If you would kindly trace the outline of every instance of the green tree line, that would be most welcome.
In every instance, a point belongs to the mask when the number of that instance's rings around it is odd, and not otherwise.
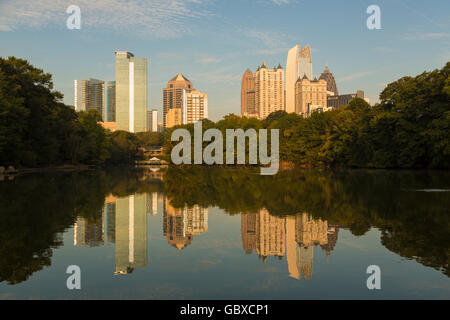
[[[441,69],[423,73],[415,77],[404,77],[388,85],[380,95],[380,102],[372,107],[360,98],[352,100],[349,105],[340,107],[332,111],[320,113],[313,113],[309,118],[304,118],[294,113],[289,114],[283,111],[276,111],[263,120],[229,115],[217,122],[203,120],[203,131],[212,128],[218,128],[225,138],[225,130],[241,128],[245,130],[252,128],[257,129],[280,129],[280,160],[290,162],[303,167],[321,166],[326,167],[338,166],[380,168],[450,168],[450,62]],[[176,143],[171,141],[171,134],[174,129],[185,128],[193,135],[193,124],[171,128],[165,138],[165,150],[169,154]]]
[[[51,75],[33,66],[25,60],[13,57],[6,59],[0,57],[0,166],[12,165],[18,167],[38,167],[67,164],[84,164],[88,165],[121,164],[133,163],[139,155],[139,148],[149,145],[157,145],[162,143],[162,135],[158,133],[144,133],[134,134],[123,131],[110,132],[102,127],[99,123],[101,116],[97,111],[77,112],[73,108],[62,103],[62,94],[54,90]]]

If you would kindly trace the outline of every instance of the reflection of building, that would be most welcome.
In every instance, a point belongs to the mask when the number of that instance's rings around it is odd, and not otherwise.
[[[250,214],[241,214],[241,232],[243,248],[246,254],[251,254],[256,248],[256,234],[257,230],[256,221],[257,213],[252,213]]]
[[[282,217],[270,215],[266,209],[262,209],[258,213],[252,214],[242,214],[241,219],[241,230],[243,249],[247,254],[251,254],[255,248],[257,253],[265,261],[268,256],[275,256],[281,258],[286,254],[289,273],[290,276],[297,279],[305,278],[310,279],[312,275],[314,252],[314,247],[320,245],[323,250],[325,250],[328,258],[336,243],[338,231],[338,226],[329,226],[327,221],[319,219],[313,219],[308,213],[298,214],[294,216]]]
[[[78,217],[74,225],[74,245],[77,246],[92,247],[99,246],[103,245],[103,238],[102,225],[101,221],[99,222],[89,222],[87,218]]]
[[[268,256],[276,256],[281,257],[285,255],[285,218],[271,215],[266,209],[261,209],[256,217],[256,227],[257,231],[256,238],[256,251],[258,255],[262,257],[264,262]]]
[[[157,214],[158,204],[158,194],[157,192],[154,192],[147,194],[147,214],[155,215]]]
[[[191,208],[174,208],[170,203],[169,199],[165,198],[164,201],[164,212],[163,233],[167,238],[167,242],[179,250],[181,250],[192,242],[194,235],[199,235],[204,232],[208,231],[208,208],[202,208],[197,205]]]
[[[115,274],[123,274],[130,273],[136,267],[143,268],[147,266],[147,229],[146,200],[147,194],[138,194],[116,199],[116,261]]]
[[[115,231],[116,225],[116,198],[112,196],[110,196],[105,199],[105,203],[103,215],[103,225],[104,241],[106,242],[115,243],[116,229]]]

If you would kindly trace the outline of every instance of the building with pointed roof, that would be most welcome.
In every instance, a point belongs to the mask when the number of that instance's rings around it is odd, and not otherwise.
[[[313,110],[321,109],[323,110],[327,108],[327,83],[324,79],[316,80],[310,80],[306,74],[303,77],[298,79],[295,85],[295,89],[296,113],[297,113],[305,117],[310,115]]]
[[[285,103],[284,84],[284,71],[280,64],[276,69],[268,69],[265,61],[255,73],[255,108],[259,118],[262,119],[266,118],[270,113],[281,110],[285,110],[284,101]]]
[[[333,75],[330,71],[327,64],[319,79],[322,79],[326,81],[327,83],[327,87],[328,95],[332,95],[337,96],[339,95],[338,92],[337,86]]]
[[[187,93],[191,92],[194,88],[193,83],[182,74],[178,74],[168,81],[166,88],[163,89],[163,122],[164,128],[167,128],[166,121],[166,116],[170,109],[177,108],[181,109],[183,106],[183,89]]]
[[[255,107],[255,79],[253,74],[251,70],[247,69],[244,73],[241,84],[241,115],[246,116],[250,114],[255,114],[257,111]]]

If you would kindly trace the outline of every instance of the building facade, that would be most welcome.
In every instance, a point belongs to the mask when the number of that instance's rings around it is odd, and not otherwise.
[[[309,116],[315,109],[327,107],[327,82],[324,80],[310,80],[305,76],[301,79],[299,78],[296,83],[296,113],[297,113],[305,117]]]
[[[181,125],[183,122],[182,108],[171,108],[173,109],[169,109],[165,117],[165,128],[170,128],[177,125]]]
[[[147,130],[150,132],[158,132],[158,111],[154,109],[152,110],[148,110],[147,113]]]
[[[171,109],[177,108],[181,110],[183,106],[183,96],[184,92],[188,93],[194,89],[192,82],[185,77],[181,74],[178,74],[168,82],[166,88],[163,89],[163,124],[165,128],[168,128],[166,121],[168,112]]]
[[[332,96],[328,96],[327,99],[327,106],[334,109],[339,107],[348,105],[353,99],[358,98],[364,99],[367,103],[370,103],[370,101],[364,97],[364,92],[363,90],[359,90],[356,92],[357,93]]]
[[[265,61],[257,70],[255,74],[255,105],[260,119],[266,118],[270,113],[285,109],[284,105],[285,99],[284,92],[284,71],[281,65],[273,69],[267,68]]]
[[[203,119],[208,119],[208,98],[206,93],[203,93],[197,90],[193,90],[188,92],[185,89],[183,92],[182,119],[182,123],[185,124],[194,123]]]
[[[308,79],[313,79],[312,64],[311,51],[310,46],[306,46],[300,49],[299,68],[299,77],[302,78],[306,75],[307,78],[308,76]]]
[[[327,82],[327,89],[328,93],[326,94],[336,96],[338,95],[338,91],[337,87],[336,82],[333,75],[330,71],[328,67],[329,66],[326,66],[319,79],[324,80]]]
[[[298,44],[289,50],[287,58],[286,69],[286,97],[285,112],[292,113],[296,111],[295,105],[295,85],[297,80],[300,76],[300,48]]]
[[[76,111],[80,111],[97,110],[101,116],[103,113],[104,95],[105,85],[104,81],[91,78],[83,80],[74,80],[74,105]]]
[[[118,51],[115,53],[116,59],[116,129],[132,132],[145,132],[147,121],[147,58],[135,58],[131,52]]]
[[[255,104],[255,79],[253,74],[251,70],[247,69],[244,73],[241,84],[241,115],[244,116],[255,115],[257,112]]]
[[[106,122],[115,122],[116,120],[116,82],[114,81],[109,81],[105,83],[104,96],[104,100],[103,121]]]

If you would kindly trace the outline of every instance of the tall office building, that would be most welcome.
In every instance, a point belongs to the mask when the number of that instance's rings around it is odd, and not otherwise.
[[[255,74],[255,104],[258,111],[259,118],[262,119],[266,118],[270,113],[285,109],[284,104],[285,100],[284,93],[284,71],[281,65],[273,69],[268,69],[265,62],[257,70]]]
[[[152,110],[148,110],[147,113],[147,130],[150,132],[157,132],[158,130],[158,111],[154,109]]]
[[[241,84],[241,116],[250,116],[254,115],[258,112],[255,107],[255,79],[253,74],[251,70],[247,69],[244,73]]]
[[[330,95],[334,96],[338,96],[338,91],[336,83],[333,75],[330,71],[328,67],[329,66],[326,66],[319,79],[324,80],[327,82],[327,94]]]
[[[104,96],[104,100],[103,121],[106,122],[115,122],[116,120],[116,82],[114,81],[109,81],[105,83]]]
[[[286,99],[285,112],[292,113],[296,111],[295,104],[295,84],[300,76],[300,51],[298,43],[297,45],[289,50],[287,58],[286,69]]]
[[[310,116],[313,111],[320,108],[324,111],[327,107],[327,83],[324,79],[320,80],[315,79],[310,81],[305,75],[302,79],[299,78],[296,83],[295,89],[296,99],[296,113],[297,113],[305,117]]]
[[[302,78],[306,75],[307,78],[308,76],[308,79],[313,79],[311,52],[311,51],[309,46],[306,46],[300,49],[299,68],[299,77]]]
[[[208,119],[208,98],[206,93],[203,93],[197,90],[188,91],[183,89],[182,119],[182,123],[185,124],[194,123],[203,119]]]
[[[74,105],[76,111],[80,111],[97,110],[102,117],[103,113],[104,86],[104,81],[91,78],[83,80],[74,80]]]
[[[185,77],[181,74],[178,74],[170,80],[167,84],[166,88],[163,89],[163,123],[165,128],[167,128],[166,121],[166,116],[170,109],[177,108],[181,110],[183,105],[183,94],[185,90],[187,94],[194,89],[192,82]]]
[[[132,132],[145,132],[147,120],[147,58],[135,58],[131,52],[118,51],[115,53],[116,59],[116,130],[122,130]]]

